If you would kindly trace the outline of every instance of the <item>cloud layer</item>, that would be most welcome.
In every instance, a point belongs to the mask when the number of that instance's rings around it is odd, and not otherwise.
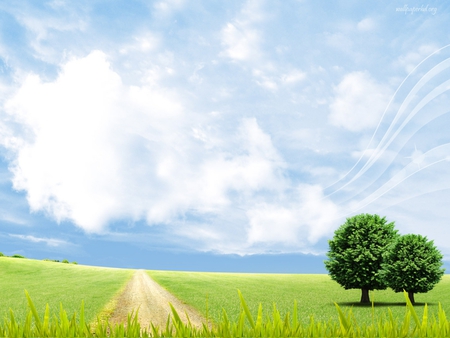
[[[386,87],[377,83],[365,72],[353,72],[346,75],[335,89],[335,97],[330,106],[331,115],[329,116],[331,124],[342,127],[354,132],[370,129],[374,129],[378,124],[388,104],[392,94]]]
[[[11,123],[7,126],[19,128],[14,135],[2,140],[14,157],[12,168],[14,189],[26,191],[29,204],[33,211],[44,211],[58,222],[69,220],[87,232],[101,233],[108,230],[108,224],[114,221],[128,219],[135,221],[144,220],[150,225],[177,224],[175,231],[182,233],[194,215],[212,215],[219,226],[211,225],[208,234],[217,238],[229,237],[230,243],[238,238],[242,247],[250,247],[258,243],[289,243],[293,245],[305,240],[299,231],[308,233],[307,242],[315,242],[322,233],[330,228],[330,220],[314,213],[325,207],[320,200],[320,188],[311,186],[299,188],[296,199],[287,207],[273,203],[277,199],[286,199],[286,193],[291,184],[285,175],[286,163],[273,144],[270,136],[262,130],[255,118],[242,118],[231,135],[224,135],[212,114],[201,117],[186,110],[173,92],[150,86],[126,86],[111,68],[104,53],[96,51],[83,58],[74,59],[64,64],[55,80],[46,82],[36,75],[28,76],[16,93],[5,105]],[[227,212],[233,211],[247,219],[235,235],[220,226],[228,217]],[[291,230],[279,233],[279,226]],[[271,237],[270,227],[279,235]],[[318,226],[310,228],[318,220]]]
[[[55,238],[48,230],[59,225],[68,233],[81,229],[90,235],[135,243],[142,231],[142,241],[153,238],[158,245],[224,253],[325,252],[327,239],[346,218],[358,212],[376,212],[397,220],[401,231],[434,235],[446,221],[441,201],[448,186],[448,127],[450,48],[445,47],[447,13],[403,15],[383,2],[368,5],[361,2],[351,11],[341,3],[330,4],[326,9],[319,3],[302,1],[277,3],[250,0],[240,3],[189,3],[178,0],[162,0],[150,5],[118,0],[115,6],[96,0],[73,3],[61,1],[1,4],[0,63],[0,139],[3,170],[1,219],[12,226],[36,226],[36,238]],[[39,226],[44,214],[47,226]]]

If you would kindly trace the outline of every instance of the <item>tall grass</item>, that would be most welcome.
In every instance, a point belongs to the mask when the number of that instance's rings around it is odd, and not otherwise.
[[[264,316],[261,304],[256,314],[252,313],[239,290],[240,312],[238,317],[234,320],[229,318],[225,310],[223,310],[221,321],[210,328],[205,322],[202,328],[193,327],[190,323],[183,323],[175,309],[172,306],[172,315],[168,318],[166,326],[161,328],[152,325],[148,328],[141,328],[137,320],[137,313],[129,315],[127,323],[122,323],[114,326],[106,321],[99,321],[94,329],[85,321],[83,302],[78,317],[75,313],[69,317],[61,305],[59,316],[51,315],[48,305],[41,317],[27,292],[26,296],[29,310],[24,323],[17,322],[12,311],[0,326],[0,336],[13,338],[42,337],[221,337],[225,338],[238,337],[450,337],[450,323],[446,317],[445,311],[439,306],[437,315],[429,315],[426,304],[421,318],[419,318],[406,293],[404,294],[407,306],[403,318],[399,319],[395,318],[389,309],[380,316],[374,316],[371,324],[359,324],[351,309],[345,311],[335,303],[336,311],[335,318],[327,321],[317,321],[312,314],[307,324],[302,323],[298,318],[298,308],[296,302],[292,311],[282,317],[274,304],[271,316]]]

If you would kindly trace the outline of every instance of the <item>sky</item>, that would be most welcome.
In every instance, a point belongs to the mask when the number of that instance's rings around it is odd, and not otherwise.
[[[87,265],[170,270],[293,273],[326,273],[324,265],[329,240],[346,218],[362,213],[377,214],[394,223],[400,234],[415,233],[427,236],[444,255],[445,266],[450,266],[450,132],[450,5],[445,1],[332,1],[293,0],[281,1],[95,0],[5,1],[0,2],[0,251],[7,255],[19,254],[36,259],[66,259]]]

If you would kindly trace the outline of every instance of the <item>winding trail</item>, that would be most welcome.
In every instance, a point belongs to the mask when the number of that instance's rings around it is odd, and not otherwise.
[[[127,284],[124,290],[117,299],[117,305],[108,321],[113,324],[122,323],[127,323],[127,318],[129,313],[136,312],[139,308],[138,316],[138,320],[142,328],[149,328],[152,322],[154,326],[158,326],[161,328],[165,327],[168,316],[171,312],[169,302],[173,305],[183,322],[187,323],[187,318],[185,313],[187,313],[192,324],[196,327],[201,327],[202,323],[206,323],[206,319],[195,309],[181,301],[157,283],[143,270],[137,270]]]

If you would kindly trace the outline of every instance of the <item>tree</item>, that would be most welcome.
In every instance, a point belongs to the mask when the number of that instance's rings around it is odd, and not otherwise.
[[[414,293],[425,293],[431,290],[440,280],[446,269],[441,268],[443,264],[442,260],[443,256],[438,249],[434,246],[433,241],[428,241],[426,237],[414,234],[409,234],[400,237],[396,240],[395,244],[391,247],[386,256],[382,274],[388,285],[391,288],[396,292],[400,292],[407,291],[410,300],[414,305]]]
[[[398,236],[396,230],[394,230],[394,222],[387,223],[386,218],[377,215],[365,214],[360,214],[347,219],[345,223],[338,228],[335,232],[334,238],[329,241],[329,250],[327,254],[329,260],[325,261],[325,265],[332,279],[337,282],[346,289],[361,289],[361,303],[370,303],[369,290],[377,289],[382,290],[387,288],[387,284],[380,274],[382,268],[383,256],[387,249]]]

